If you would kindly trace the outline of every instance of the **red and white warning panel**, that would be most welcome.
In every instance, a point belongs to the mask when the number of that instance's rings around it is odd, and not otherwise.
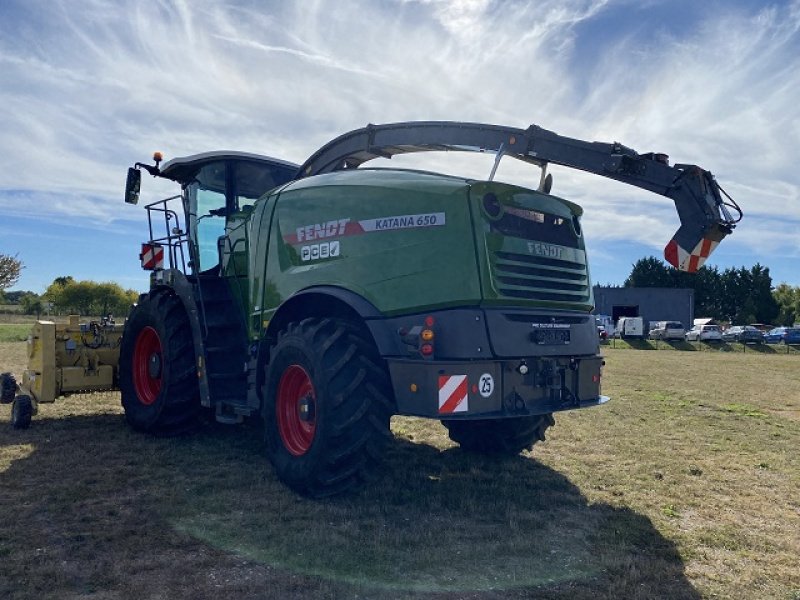
[[[674,238],[667,245],[664,251],[664,255],[667,261],[677,269],[691,273],[695,272],[702,266],[713,251],[718,246],[719,242],[709,238],[702,238],[697,244],[691,252],[688,252],[678,244]]]
[[[449,414],[468,411],[468,395],[469,389],[467,375],[440,375],[438,379],[438,392],[439,414]]]
[[[150,243],[143,243],[140,257],[142,268],[145,270],[154,270],[163,268],[163,264],[164,252],[163,248],[160,244]]]

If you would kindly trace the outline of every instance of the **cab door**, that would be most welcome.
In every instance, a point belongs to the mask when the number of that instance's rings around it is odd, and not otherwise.
[[[205,164],[197,173],[193,181],[187,185],[188,217],[191,244],[190,249],[192,272],[197,275],[219,275],[220,258],[219,240],[225,233],[226,215],[229,211],[229,198],[227,192],[227,182],[228,178],[226,160]]]

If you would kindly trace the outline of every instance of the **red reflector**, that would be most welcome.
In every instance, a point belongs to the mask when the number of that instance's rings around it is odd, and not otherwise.
[[[429,315],[425,319],[425,326],[429,328],[433,326],[435,322],[434,317]]]
[[[433,346],[430,344],[424,344],[420,347],[420,351],[422,355],[426,356],[430,356],[433,352]]]
[[[592,376],[592,380],[595,384],[596,383],[600,382],[600,376],[598,375],[594,375]]]

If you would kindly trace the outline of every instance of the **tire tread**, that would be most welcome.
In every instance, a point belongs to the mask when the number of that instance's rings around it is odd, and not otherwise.
[[[288,458],[274,422],[274,394],[280,374],[267,367],[266,383],[262,394],[269,456],[280,478],[295,491],[310,497],[326,497],[346,491],[373,479],[378,470],[385,446],[390,437],[389,429],[391,385],[385,365],[372,344],[353,322],[330,318],[309,318],[298,322],[289,323],[270,350],[271,364],[275,363],[286,346],[299,345],[313,356],[320,367],[314,387],[326,382],[327,390],[317,390],[317,398],[328,402],[323,420],[318,421],[318,427],[324,423],[325,432],[318,431],[314,444],[322,444],[318,453],[313,446],[305,456]]]

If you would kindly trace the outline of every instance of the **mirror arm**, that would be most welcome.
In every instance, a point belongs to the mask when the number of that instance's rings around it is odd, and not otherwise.
[[[142,168],[146,170],[149,174],[155,177],[160,175],[160,170],[158,165],[149,165],[138,162],[136,162],[134,166],[136,168]]]

